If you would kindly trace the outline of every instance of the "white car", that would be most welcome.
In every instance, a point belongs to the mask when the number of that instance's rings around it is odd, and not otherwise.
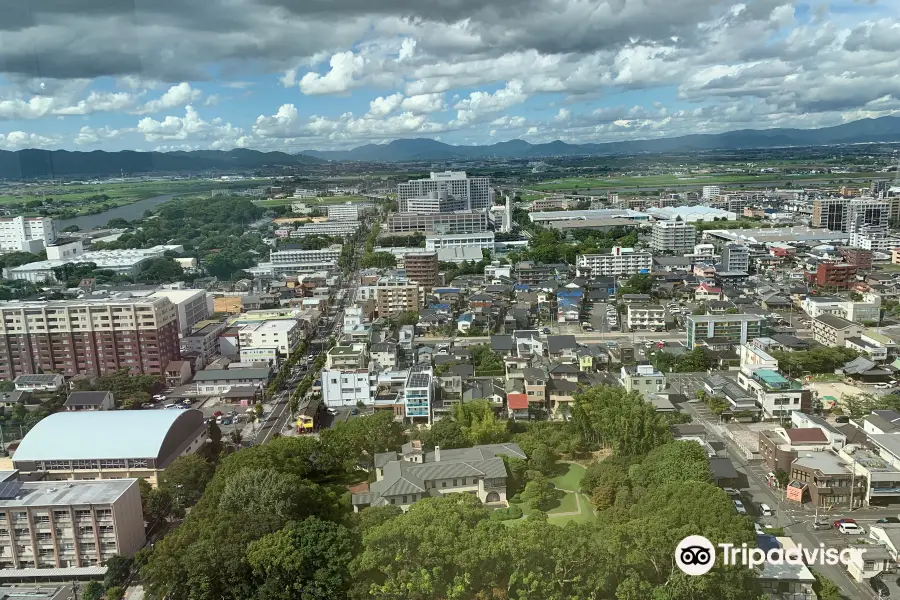
[[[760,511],[763,516],[769,517],[774,516],[774,512],[769,505],[763,503],[759,505]]]
[[[740,491],[734,488],[725,487],[727,488],[723,488],[723,490],[727,495],[732,496],[740,496]]]
[[[848,535],[860,535],[865,533],[863,528],[854,523],[849,523],[845,522],[840,524],[838,529],[840,533]]]
[[[743,504],[740,500],[734,500],[733,502],[736,510],[738,514],[742,515],[746,515],[748,513],[747,512]]]
[[[337,415],[338,413],[339,412],[335,409],[333,408],[329,408],[328,407],[327,412],[332,415]]]
[[[755,531],[757,535],[764,535],[764,532],[765,533],[763,528],[760,524],[755,522],[754,525]]]

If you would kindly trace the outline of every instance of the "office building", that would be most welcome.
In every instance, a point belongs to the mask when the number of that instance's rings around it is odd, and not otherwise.
[[[721,187],[709,185],[710,186],[702,186],[702,199],[705,201],[709,200],[721,195]]]
[[[387,276],[379,279],[375,285],[375,304],[378,317],[397,316],[409,312],[418,312],[421,302],[419,285],[411,281],[406,277],[394,276]]]
[[[180,359],[179,330],[176,308],[168,298],[115,298],[51,301],[18,301],[0,302],[0,378],[12,380],[16,375],[42,372],[60,372],[68,376],[83,374],[103,375],[127,368],[132,374],[162,375],[169,361]]]
[[[842,198],[826,198],[822,199],[814,199],[812,209],[812,219],[811,223],[813,227],[824,228],[833,231],[840,231],[844,232],[848,231],[848,209],[849,201]]]
[[[20,216],[16,217],[0,218],[0,252],[28,252],[36,254],[48,246],[54,243],[56,239],[56,234],[53,220],[48,217],[27,217]]]
[[[649,252],[640,252],[630,248],[614,247],[609,254],[589,254],[576,256],[576,265],[578,276],[610,276],[631,275],[649,271],[652,267],[653,255]]]
[[[298,321],[294,319],[282,319],[280,320],[271,320],[243,325],[238,334],[239,346],[242,350],[256,348],[275,348],[284,357],[289,356],[305,337]]]
[[[103,565],[114,556],[132,557],[144,544],[145,537],[141,498],[137,479],[130,478],[113,481],[78,481],[63,485],[53,482],[32,481],[22,482],[13,481],[0,484],[0,569],[9,576],[16,576],[16,569],[69,569],[73,578],[79,574],[79,569]]]
[[[428,192],[426,196],[407,199],[404,205],[400,207],[402,212],[409,213],[427,214],[442,213],[450,213],[468,210],[468,203],[465,198],[455,196],[444,190]]]
[[[431,409],[434,397],[436,384],[431,366],[416,365],[410,369],[404,389],[404,417],[412,422],[431,422]]]
[[[394,234],[411,233],[416,232],[445,234],[468,233],[477,233],[487,231],[488,225],[487,213],[483,210],[449,213],[427,213],[423,214],[407,213],[393,213],[388,216],[385,231]]]
[[[467,177],[465,172],[444,171],[446,172],[431,172],[428,179],[411,180],[398,185],[398,202],[401,208],[407,206],[410,199],[419,198],[427,198],[431,192],[444,192],[460,200],[465,204],[462,210],[486,209],[493,205],[494,193],[488,177]]]
[[[694,226],[683,221],[658,221],[652,225],[651,246],[656,251],[680,253],[690,253],[696,243],[696,230]]]
[[[687,320],[687,346],[690,351],[702,345],[708,345],[709,338],[718,338],[715,342],[721,341],[736,346],[765,335],[764,318],[755,315],[741,314],[727,314],[723,315],[688,315]]]
[[[46,481],[140,478],[155,486],[160,473],[179,456],[195,453],[206,442],[207,430],[203,412],[195,409],[181,410],[135,410],[59,412],[42,419],[25,435],[13,457],[13,466],[26,478],[40,478]]]
[[[213,296],[204,290],[194,289],[165,289],[151,293],[150,298],[168,298],[176,308],[180,335],[189,332],[194,325],[209,318],[214,313]]]
[[[403,259],[404,265],[404,271],[408,279],[426,288],[431,288],[438,285],[438,256],[437,252],[414,252],[405,254]]]
[[[726,272],[739,272],[748,273],[750,266],[750,251],[748,247],[737,244],[726,244],[723,249],[721,259],[722,267],[721,271]]]
[[[433,234],[426,235],[426,251],[434,251],[448,248],[461,247],[470,247],[480,249],[485,249],[493,252],[494,248],[495,238],[493,232],[484,232],[482,233],[472,233],[450,234],[445,235]]]

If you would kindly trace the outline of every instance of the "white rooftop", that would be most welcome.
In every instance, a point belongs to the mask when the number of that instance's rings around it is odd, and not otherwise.
[[[133,485],[137,484],[137,479],[112,479],[108,480],[87,480],[40,482],[23,482],[15,498],[0,499],[0,508],[84,505],[113,503]]]
[[[287,332],[297,327],[297,321],[291,318],[286,319],[268,320],[260,322],[252,323],[245,325],[240,332],[258,332],[262,333],[267,332],[271,332],[275,333],[282,332]]]

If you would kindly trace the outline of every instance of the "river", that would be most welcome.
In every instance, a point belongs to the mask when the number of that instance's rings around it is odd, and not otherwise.
[[[54,220],[54,226],[59,233],[65,228],[72,225],[76,225],[83,231],[99,228],[104,228],[109,221],[114,218],[121,218],[131,221],[142,218],[144,212],[172,199],[174,195],[168,194],[140,200],[128,205],[117,207],[101,213],[81,216],[76,218],[63,220]]]

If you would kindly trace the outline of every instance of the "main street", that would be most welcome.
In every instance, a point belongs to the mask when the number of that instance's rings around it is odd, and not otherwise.
[[[573,334],[577,341],[583,344],[596,343],[603,343],[609,341],[627,341],[635,343],[656,342],[662,341],[667,342],[686,342],[686,336],[685,332],[648,332],[634,333],[612,332],[582,332]],[[417,342],[429,346],[451,343],[461,346],[490,343],[490,336],[475,336],[471,337],[453,336],[451,337],[423,337],[417,338]]]

